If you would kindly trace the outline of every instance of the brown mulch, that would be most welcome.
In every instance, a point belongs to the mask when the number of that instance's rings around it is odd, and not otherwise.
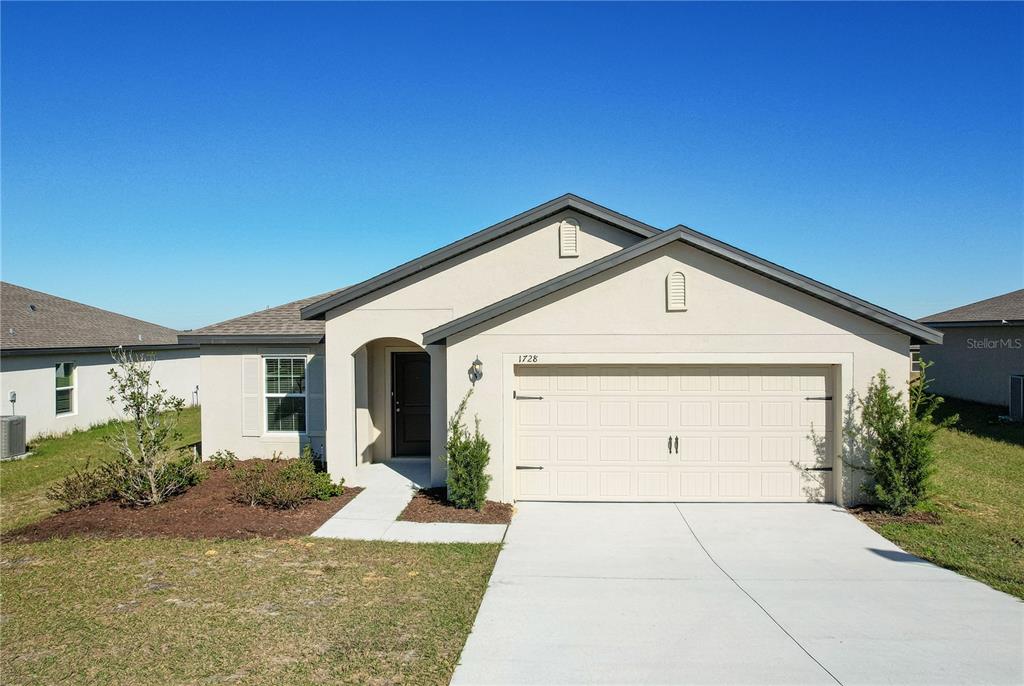
[[[902,524],[925,524],[934,525],[941,524],[942,520],[937,514],[930,512],[910,512],[901,516],[892,515],[869,507],[860,506],[848,510],[865,523],[879,525],[891,523]]]
[[[310,500],[292,511],[250,506],[232,501],[231,470],[209,469],[207,478],[186,492],[158,505],[142,508],[124,507],[114,502],[105,502],[81,509],[59,513],[4,535],[6,541],[30,542],[77,535],[106,538],[133,537],[229,538],[242,539],[258,537],[285,538],[309,535],[356,496],[363,489],[356,487],[346,487],[343,494],[325,501]]]
[[[511,504],[492,501],[487,501],[482,511],[455,508],[446,498],[446,487],[419,490],[399,516],[397,520],[427,523],[465,523],[488,524],[510,524],[514,508]]]

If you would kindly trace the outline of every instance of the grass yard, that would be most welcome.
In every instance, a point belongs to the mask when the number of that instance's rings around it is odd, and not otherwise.
[[[994,422],[1000,409],[973,403],[949,400],[943,407],[944,414],[959,412],[961,419],[958,429],[942,431],[938,437],[934,500],[926,507],[943,519],[941,524],[920,524],[886,523],[874,527],[884,536],[911,553],[1024,599],[1024,426]]]
[[[45,492],[52,483],[68,474],[75,467],[84,467],[88,461],[94,463],[113,454],[103,440],[113,433],[116,424],[112,422],[87,429],[54,437],[33,440],[30,444],[31,457],[21,460],[0,463],[0,532],[6,532],[50,515],[55,511],[55,504],[46,498]],[[200,407],[192,407],[183,411],[179,421],[179,429],[183,436],[181,444],[186,445],[200,441]]]
[[[432,545],[308,539],[188,540],[177,538],[68,538],[29,543],[4,541],[0,548],[0,682],[7,686],[44,683],[147,684],[243,683],[248,684],[447,684],[468,634],[498,553],[499,545]],[[55,507],[44,497],[47,487],[75,467],[110,454],[101,440],[112,431],[110,425],[35,442],[32,458],[0,465],[0,494],[4,532],[48,516]],[[187,443],[199,438],[199,411],[187,410],[181,425]]]
[[[44,683],[151,684],[238,683],[268,685],[318,683],[373,684],[447,684],[472,624],[498,551],[498,545],[427,545],[306,539],[233,541],[135,540],[71,540],[3,546],[0,556],[3,658],[0,662],[0,681],[7,686]]]

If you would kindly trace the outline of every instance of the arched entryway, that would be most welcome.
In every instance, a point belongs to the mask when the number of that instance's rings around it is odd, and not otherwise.
[[[389,337],[368,341],[354,353],[356,379],[356,427],[357,449],[363,463],[387,461],[393,459],[430,457],[431,450],[431,360],[427,350],[405,338]]]

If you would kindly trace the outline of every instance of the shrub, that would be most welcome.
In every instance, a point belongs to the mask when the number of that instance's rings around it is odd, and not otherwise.
[[[50,487],[46,492],[47,498],[60,502],[62,511],[66,511],[86,507],[93,504],[111,499],[113,494],[109,483],[101,469],[92,469],[87,461],[85,467],[81,469],[74,467],[71,473]]]
[[[448,499],[456,508],[482,510],[486,501],[486,495],[491,479],[490,475],[486,474],[486,467],[489,461],[490,445],[480,432],[479,425],[479,417],[475,418],[474,432],[471,434],[465,425],[463,419],[472,390],[470,390],[460,403],[448,426],[448,440],[446,446],[448,470],[447,482]]]
[[[125,505],[134,506],[146,506],[161,502],[174,495],[181,493],[200,482],[203,476],[195,456],[181,453],[177,458],[160,458],[152,468],[142,469],[137,462],[122,455],[99,468],[111,490],[112,496]]]
[[[254,507],[267,501],[267,461],[253,461],[243,465],[231,474],[232,482],[232,496],[234,500]]]
[[[265,506],[281,509],[292,509],[311,499],[325,500],[343,493],[344,479],[334,484],[329,474],[317,471],[308,445],[301,458],[290,460],[255,461],[241,466],[232,475],[234,500],[253,506]]]
[[[218,450],[209,457],[208,460],[212,469],[231,469],[235,467],[238,460],[237,456],[233,451],[227,450]]]
[[[867,459],[867,471],[871,479],[863,488],[885,511],[897,515],[904,514],[927,499],[934,462],[933,441],[936,433],[942,428],[954,425],[959,418],[954,415],[936,424],[934,414],[943,399],[928,393],[927,363],[922,363],[920,376],[909,383],[909,402],[904,402],[902,394],[890,386],[884,369],[872,380],[867,395],[859,401],[862,418],[863,443]]]

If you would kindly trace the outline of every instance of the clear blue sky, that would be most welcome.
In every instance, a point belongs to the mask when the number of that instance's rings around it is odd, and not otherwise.
[[[218,4],[4,4],[2,8],[2,267],[3,279],[174,327],[195,327],[353,283],[561,194],[572,191],[661,228],[683,223],[908,316],[919,316],[1024,286],[1024,7],[1020,4],[654,4],[650,5]]]

